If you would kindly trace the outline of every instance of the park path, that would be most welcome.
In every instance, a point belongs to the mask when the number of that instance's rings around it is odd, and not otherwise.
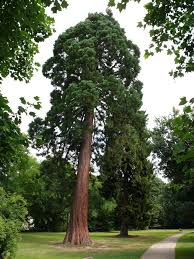
[[[175,249],[177,240],[187,232],[182,232],[178,234],[176,234],[160,242],[153,245],[147,250],[146,251],[141,258],[142,259],[175,259]]]

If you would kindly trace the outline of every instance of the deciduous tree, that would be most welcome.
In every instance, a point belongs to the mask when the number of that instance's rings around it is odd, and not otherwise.
[[[0,15],[1,19],[0,24],[1,31],[0,40],[0,81],[8,75],[9,75],[15,79],[24,80],[28,81],[31,77],[34,69],[39,65],[34,61],[34,57],[37,52],[38,54],[38,43],[43,41],[47,38],[52,34],[54,29],[53,27],[54,19],[49,16],[46,12],[46,7],[50,7],[54,13],[62,9],[62,7],[67,7],[67,2],[64,0],[34,0],[36,1],[24,0],[17,1],[11,0],[2,0],[0,8]]]
[[[159,0],[150,0],[145,6],[146,14],[144,18],[144,21],[139,23],[139,27],[148,27],[150,31],[150,35],[152,42],[149,49],[145,53],[145,57],[152,55],[156,52],[166,51],[167,55],[173,55],[174,57],[175,66],[176,66],[174,71],[169,73],[175,77],[182,76],[186,73],[194,71],[194,44],[193,29],[194,25],[193,16],[194,8],[192,0],[177,0],[173,1]],[[127,3],[131,0],[121,0],[117,1],[113,0],[109,0],[109,5],[112,6],[116,4],[118,9],[121,11],[126,8]],[[133,0],[139,2],[142,0]]]

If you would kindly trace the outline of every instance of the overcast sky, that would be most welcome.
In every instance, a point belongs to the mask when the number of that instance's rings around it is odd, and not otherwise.
[[[186,96],[190,98],[194,97],[194,88],[193,84],[194,80],[194,74],[192,73],[185,76],[185,77],[174,80],[168,73],[173,67],[173,62],[172,57],[165,55],[165,53],[156,55],[146,60],[143,57],[144,50],[149,46],[150,40],[148,32],[136,27],[137,23],[143,19],[145,13],[143,5],[144,1],[140,4],[134,3],[129,3],[125,11],[121,13],[113,8],[114,16],[125,30],[127,37],[140,47],[141,53],[141,71],[138,78],[144,83],[143,91],[144,95],[143,100],[143,107],[146,111],[149,119],[148,126],[153,128],[154,124],[154,118],[160,116],[169,114],[172,110],[173,106],[177,107],[181,96]],[[75,25],[87,17],[88,13],[95,12],[105,12],[107,5],[107,0],[69,0],[70,4],[68,8],[55,16],[55,23],[56,33],[44,42],[40,44],[40,52],[36,58],[42,65],[52,54],[53,44],[60,34],[68,28]],[[23,96],[29,100],[32,100],[32,97],[38,95],[42,102],[42,108],[38,115],[43,117],[50,108],[49,100],[50,98],[50,92],[53,88],[50,84],[49,80],[44,78],[41,71],[36,72],[30,83],[27,84],[15,81],[9,78],[3,81],[3,94],[7,96],[10,102],[11,107],[14,109],[19,105],[19,97]],[[22,130],[26,132],[30,119],[24,116],[22,126]]]

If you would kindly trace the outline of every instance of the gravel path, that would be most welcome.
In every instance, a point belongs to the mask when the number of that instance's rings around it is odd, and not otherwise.
[[[175,259],[175,249],[177,240],[186,233],[185,232],[181,232],[181,233],[174,235],[162,241],[151,246],[144,254],[141,258],[142,259]]]

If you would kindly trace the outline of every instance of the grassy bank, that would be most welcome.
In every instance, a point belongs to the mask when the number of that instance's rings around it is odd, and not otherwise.
[[[194,232],[187,234],[180,238],[177,243],[176,250],[176,259],[193,259],[194,257]]]
[[[135,259],[139,258],[148,247],[153,244],[177,232],[176,230],[149,230],[145,231],[132,231],[128,233],[132,236],[129,238],[117,238],[118,232],[104,233],[92,233],[91,235],[93,242],[92,246],[88,247],[65,247],[61,244],[65,233],[25,233],[21,234],[21,240],[18,246],[17,259],[63,259],[81,259],[87,257],[93,257],[93,259],[105,259],[109,258],[114,259]]]

